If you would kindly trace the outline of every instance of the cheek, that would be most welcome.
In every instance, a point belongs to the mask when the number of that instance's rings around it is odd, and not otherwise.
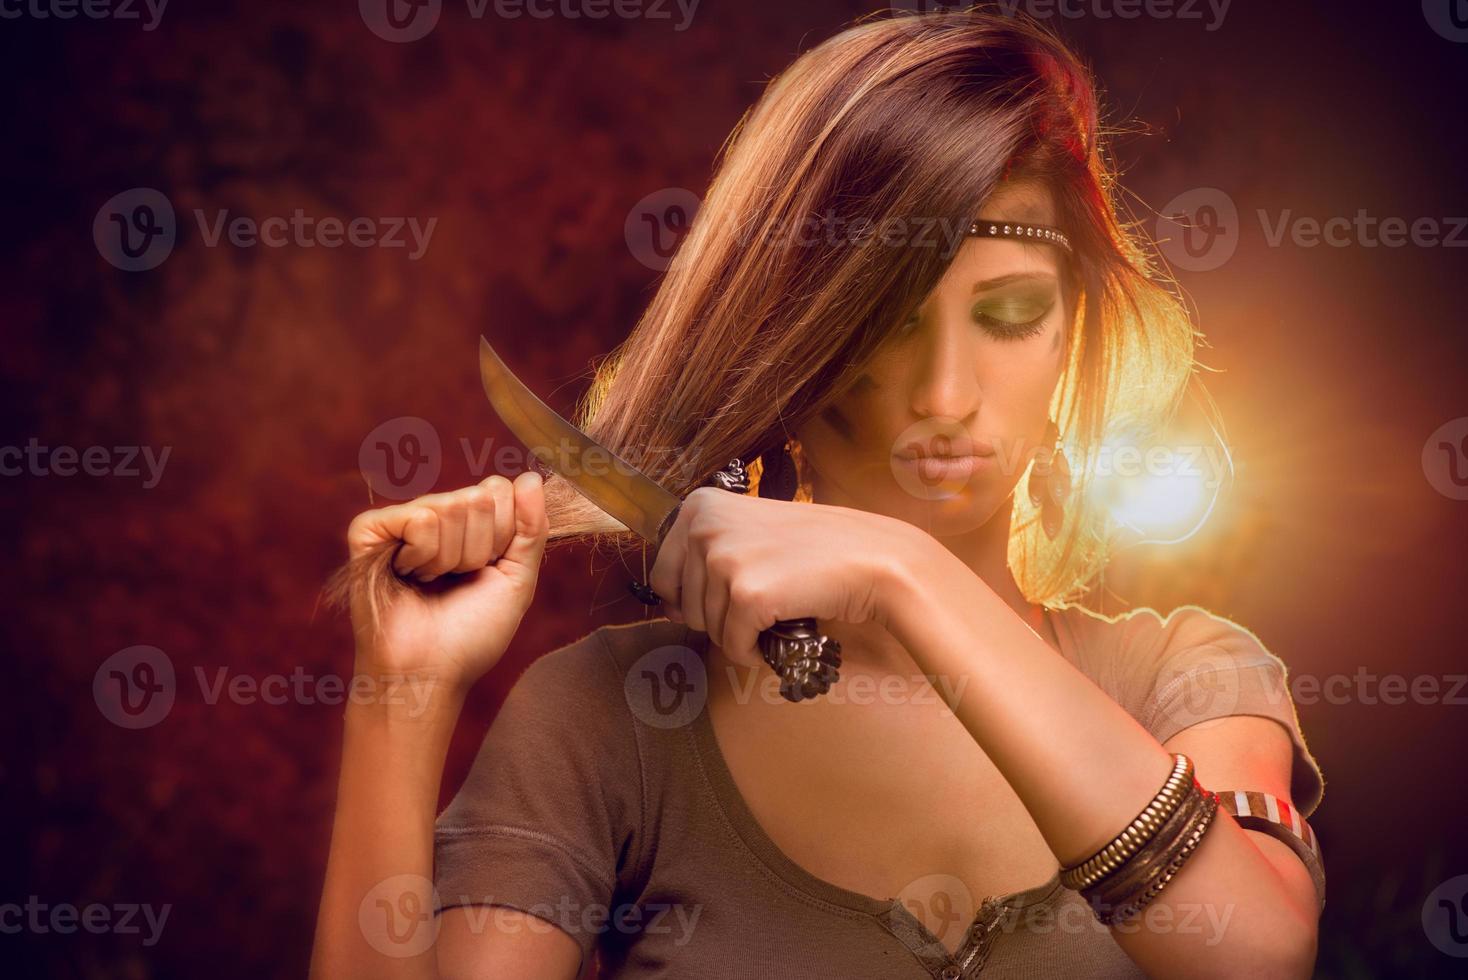
[[[815,470],[828,476],[854,470],[871,455],[873,438],[883,430],[880,420],[880,393],[885,390],[871,375],[863,374],[841,395],[830,403],[806,426],[797,434],[805,462]]]
[[[1066,354],[1066,332],[1062,329],[1054,328],[1037,336],[1018,343],[1010,343],[993,348],[992,385],[986,386],[989,399],[1007,415],[1018,413],[1028,416],[1036,411],[1045,412],[1063,370]]]
[[[870,373],[863,373],[837,398],[824,408],[818,416],[821,441],[854,450],[860,447],[864,433],[872,432],[872,424],[878,412],[878,397],[883,388]]]

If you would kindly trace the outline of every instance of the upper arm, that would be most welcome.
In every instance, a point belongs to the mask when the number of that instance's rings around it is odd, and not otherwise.
[[[439,975],[446,980],[477,980],[488,977],[515,977],[527,980],[574,980],[581,972],[581,947],[569,934],[544,920],[512,908],[477,906],[448,909],[441,914],[436,949]]]
[[[1193,760],[1198,784],[1212,791],[1252,790],[1268,794],[1289,802],[1294,751],[1292,741],[1284,728],[1273,719],[1241,715],[1219,719],[1213,724],[1185,729],[1163,743],[1168,751],[1187,755]],[[1289,846],[1266,833],[1245,829],[1246,834],[1279,874],[1294,904],[1301,910],[1319,911],[1319,896],[1309,869]]]
[[[464,785],[435,823],[435,863],[441,971],[448,976],[577,977],[582,962],[589,961],[606,922],[596,912],[613,907],[620,884],[640,853],[641,775],[637,738],[621,680],[602,637],[594,632],[576,643],[541,657],[517,680],[492,723]]]
[[[1166,748],[1193,758],[1201,786],[1224,795],[1228,810],[1245,815],[1237,818],[1247,837],[1274,867],[1298,908],[1311,920],[1317,919],[1324,900],[1324,869],[1315,839],[1304,819],[1320,803],[1324,779],[1306,744],[1290,693],[1285,663],[1267,649],[1257,635],[1238,624],[1196,606],[1184,606],[1156,623],[1155,638],[1135,680],[1145,693],[1139,700],[1139,719]]]
[[[1321,801],[1324,779],[1306,743],[1291,694],[1285,663],[1265,647],[1257,636],[1240,625],[1195,606],[1183,606],[1155,624],[1155,636],[1148,649],[1131,664],[1129,687],[1135,694],[1136,715],[1142,723],[1162,744],[1190,730],[1190,742],[1198,742],[1213,729],[1227,727],[1233,734],[1224,736],[1223,744],[1239,766],[1247,764],[1250,774],[1281,771],[1286,782],[1275,790],[1247,784],[1228,788],[1263,792],[1296,802],[1302,815],[1308,816]],[[1237,720],[1245,717],[1274,722],[1273,728],[1260,724],[1249,726]],[[1260,754],[1274,754],[1277,765],[1270,767]],[[1281,750],[1288,756],[1281,762],[1277,757]],[[1279,735],[1286,739],[1282,750]]]

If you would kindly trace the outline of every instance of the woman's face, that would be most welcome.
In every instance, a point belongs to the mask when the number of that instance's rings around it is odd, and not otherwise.
[[[943,278],[907,323],[899,326],[854,384],[797,433],[815,501],[877,512],[909,521],[940,537],[960,534],[985,525],[1008,499],[1028,461],[1043,444],[1051,398],[1063,368],[1072,318],[1061,292],[1062,251],[1055,245],[967,236]],[[1053,203],[1043,186],[1017,183],[995,194],[979,214],[1002,222],[1056,225]]]

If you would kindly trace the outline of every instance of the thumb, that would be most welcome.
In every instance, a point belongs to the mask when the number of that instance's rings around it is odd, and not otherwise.
[[[524,567],[533,577],[538,571],[548,539],[549,526],[544,499],[543,479],[538,471],[530,469],[516,477],[512,484],[514,500],[515,524],[514,536],[500,559]]]

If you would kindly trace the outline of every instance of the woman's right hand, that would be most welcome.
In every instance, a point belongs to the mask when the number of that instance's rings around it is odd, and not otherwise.
[[[392,569],[415,587],[399,594],[381,616],[381,629],[373,636],[365,598],[354,597],[351,613],[356,639],[358,672],[377,675],[405,674],[465,688],[494,666],[506,650],[533,596],[549,532],[541,475],[532,468],[512,480],[495,474],[476,485],[450,492],[425,495],[408,502],[366,511],[354,517],[347,534],[349,554],[354,558],[380,547],[398,547]]]

